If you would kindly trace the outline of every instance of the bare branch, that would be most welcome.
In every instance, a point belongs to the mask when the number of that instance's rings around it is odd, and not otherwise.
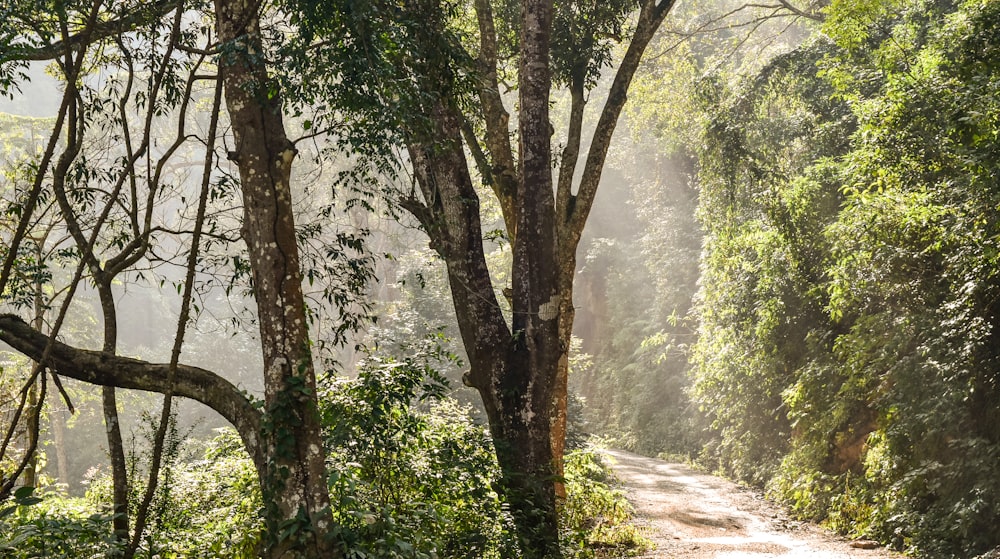
[[[574,252],[594,200],[613,133],[616,127],[618,119],[627,99],[627,93],[646,48],[674,4],[674,0],[663,0],[658,4],[653,0],[643,0],[635,31],[631,42],[616,73],[593,135],[575,203],[566,216],[561,216],[560,220],[566,219],[566,227],[560,226],[560,250]]]
[[[461,128],[462,135],[470,151],[477,168],[484,181],[488,184],[493,184],[496,179],[493,175],[493,170],[490,164],[488,156],[483,150],[477,139],[476,133],[468,119],[464,119]]]
[[[258,440],[261,414],[248,397],[235,386],[214,372],[188,365],[178,365],[174,384],[168,382],[168,364],[157,364],[98,351],[79,349],[54,340],[32,328],[16,315],[2,314],[0,318],[0,339],[19,352],[37,361],[42,358],[46,347],[51,342],[51,350],[43,365],[66,377],[97,385],[164,393],[172,388],[175,395],[199,401],[219,413],[237,429],[256,463],[260,464],[262,453]]]

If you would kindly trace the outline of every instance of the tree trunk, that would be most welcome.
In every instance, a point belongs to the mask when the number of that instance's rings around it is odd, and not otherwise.
[[[126,543],[129,539],[129,488],[128,471],[117,406],[116,389],[112,386],[104,386],[102,390],[102,408],[106,431],[106,437],[112,473],[112,488],[114,513],[113,524],[115,536]],[[95,261],[92,265],[92,275],[97,286],[104,323],[103,352],[113,355],[117,352],[117,315],[114,296],[111,286],[112,276],[107,275]]]
[[[293,215],[290,179],[295,150],[284,132],[281,100],[266,70],[258,18],[260,3],[237,0],[215,0],[218,33],[223,45],[220,61],[228,111],[234,135],[235,151],[229,155],[239,167],[244,206],[243,236],[247,244],[254,282],[264,365],[265,413],[261,430],[266,464],[261,480],[266,509],[268,557],[340,557],[340,551],[327,536],[332,525],[323,443],[317,405],[315,377],[310,351]]]
[[[549,45],[553,7],[551,0],[526,0],[522,3],[519,78],[519,156],[521,175],[515,193],[517,210],[512,269],[512,327],[514,342],[510,348],[507,374],[501,379],[500,386],[504,409],[498,418],[506,430],[504,440],[513,442],[508,467],[524,479],[507,480],[527,496],[527,502],[519,507],[531,531],[529,553],[535,557],[560,557],[555,488],[559,480],[562,445],[557,402],[559,365],[568,348],[560,338],[560,314],[561,310],[555,206],[552,171],[551,124],[549,114],[551,80]],[[532,504],[536,510],[523,510]]]
[[[56,456],[57,476],[60,483],[65,484],[68,488],[70,484],[69,474],[68,459],[66,448],[65,434],[66,430],[66,410],[58,406],[50,410],[49,418],[53,436],[53,442]]]
[[[548,37],[552,11],[551,2],[533,0],[524,8],[520,90],[521,162],[520,182],[508,168],[494,177],[514,247],[512,298],[513,316],[509,326],[497,301],[483,249],[479,202],[464,151],[460,110],[443,93],[431,111],[435,131],[423,137],[417,131],[408,150],[422,198],[402,200],[431,237],[431,245],[446,262],[452,295],[463,341],[472,367],[464,381],[478,390],[483,400],[501,471],[501,489],[513,515],[524,559],[548,559],[560,557],[555,485],[559,464],[552,445],[553,428],[560,429],[554,404],[559,365],[565,358],[567,345],[559,342],[560,304],[556,228],[552,187],[549,104]],[[447,83],[447,76],[425,76],[431,90]]]
[[[38,417],[34,412],[37,406],[40,405],[38,401],[38,380],[35,380],[28,389],[27,399],[26,403],[28,412],[25,423],[25,448],[31,448],[30,440],[34,437],[39,437],[40,433],[40,427],[36,419]],[[37,446],[27,458],[27,462],[22,474],[24,486],[37,487],[37,471],[38,467],[37,450]]]
[[[513,515],[524,559],[544,559],[560,557],[555,495],[553,489],[555,462],[550,444],[552,424],[552,379],[562,352],[557,338],[558,299],[555,295],[555,269],[535,266],[534,255],[545,251],[533,245],[517,249],[521,261],[516,267],[514,331],[508,326],[495,295],[483,248],[478,198],[462,147],[460,118],[456,110],[440,106],[435,112],[435,139],[424,145],[411,145],[409,150],[424,202],[410,199],[403,203],[421,222],[431,238],[431,245],[445,260],[458,323],[472,369],[463,380],[478,390],[484,403],[501,471],[501,489]],[[523,236],[531,242],[552,242],[552,235],[531,241],[531,234]],[[519,231],[534,231],[534,225],[518,222]],[[540,300],[531,312],[527,310],[530,301]],[[537,219],[537,215],[526,211],[527,219]]]
[[[127,464],[125,458],[124,450],[116,402],[116,388],[107,386],[102,388],[102,407],[106,430],[106,437],[112,470],[114,515],[113,524],[115,536],[123,541],[129,540],[128,493]]]
[[[27,409],[32,411],[26,417],[26,428],[29,439],[34,432],[36,439],[40,434],[40,426],[36,420],[39,416],[32,412],[39,405],[45,405],[38,402],[38,379],[31,383],[27,397]],[[33,287],[33,324],[36,329],[41,330],[44,317],[44,286],[40,277],[36,277]],[[29,457],[23,473],[24,485],[32,487],[37,487],[38,462],[36,448]],[[34,256],[37,262],[43,262],[43,245],[45,241],[44,237],[34,240]]]

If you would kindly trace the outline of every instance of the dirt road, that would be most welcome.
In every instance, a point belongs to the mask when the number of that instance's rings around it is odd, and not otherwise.
[[[637,522],[657,547],[642,557],[649,559],[758,559],[776,557],[787,558],[836,559],[902,559],[903,556],[881,548],[867,549],[852,546],[865,546],[868,542],[851,542],[810,524],[791,521],[774,505],[726,480],[701,473],[683,466],[619,451],[605,451],[611,458],[612,466],[636,512]]]

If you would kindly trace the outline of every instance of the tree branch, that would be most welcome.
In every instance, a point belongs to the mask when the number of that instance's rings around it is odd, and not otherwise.
[[[559,226],[561,250],[574,252],[593,203],[617,121],[627,100],[627,93],[646,48],[674,4],[676,0],[644,0],[632,39],[615,76],[594,132],[584,168],[575,204],[565,216],[560,216]]]
[[[70,36],[66,39],[40,46],[18,45],[8,45],[0,50],[0,64],[11,61],[41,61],[52,60],[64,55],[68,51],[75,51],[93,42],[125,33],[152,22],[180,6],[183,0],[158,0],[149,4],[143,9],[131,12],[115,20],[98,22],[91,28]]]
[[[556,213],[557,223],[569,219],[574,201],[572,193],[574,177],[578,163],[582,138],[582,128],[586,103],[585,92],[585,68],[580,68],[574,72],[570,83],[571,103],[569,130],[566,144],[561,154],[560,167],[557,184],[556,207]]]
[[[493,18],[492,9],[488,0],[475,0],[475,8],[480,31],[480,52],[478,61],[482,83],[478,93],[483,109],[486,131],[485,143],[492,165],[489,184],[500,203],[509,239],[513,243],[516,236],[516,208],[514,200],[519,171],[515,162],[510,140],[509,115],[503,103],[499,89],[499,82],[497,73],[498,51],[495,24]]]
[[[53,340],[48,358],[41,364],[64,376],[92,384],[162,393],[167,393],[172,390],[175,395],[197,400],[219,413],[237,429],[256,465],[263,466],[263,450],[259,443],[261,413],[237,387],[217,374],[194,366],[178,365],[174,384],[168,381],[169,365],[152,363],[98,351],[79,349]],[[0,339],[19,352],[34,360],[41,360],[49,341],[48,337],[32,328],[16,315],[0,314]]]

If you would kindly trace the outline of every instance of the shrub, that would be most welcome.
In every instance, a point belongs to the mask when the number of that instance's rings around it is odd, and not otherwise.
[[[35,487],[23,487],[16,492],[14,502],[0,505],[0,556],[11,559],[44,557],[48,559],[99,559],[118,556],[122,550],[120,545],[113,537],[111,529],[111,516],[103,513],[94,513],[84,500],[67,498],[59,494],[46,494],[39,497],[34,496]]]
[[[427,361],[447,357],[435,346],[401,360],[371,355],[363,364],[356,380],[338,379],[326,388],[322,397],[330,458],[331,484],[334,515],[340,525],[349,557],[406,558],[479,558],[516,556],[509,517],[502,509],[500,499],[492,488],[499,472],[486,428],[473,422],[470,410],[445,397],[446,382]]]
[[[572,452],[566,455],[564,470],[567,498],[561,512],[562,543],[567,556],[585,559],[635,556],[649,548],[650,542],[640,535],[638,528],[630,522],[634,511],[622,492],[611,487],[613,475],[609,467],[603,462],[600,454],[592,448]]]

